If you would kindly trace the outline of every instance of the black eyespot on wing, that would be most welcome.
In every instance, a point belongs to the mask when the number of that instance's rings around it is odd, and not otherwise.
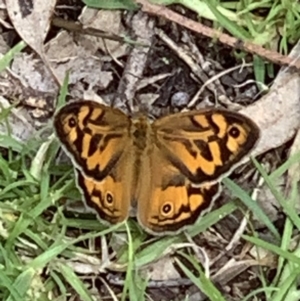
[[[169,203],[165,204],[162,206],[162,213],[163,215],[167,215],[171,212],[172,208],[171,204]]]
[[[77,121],[75,117],[73,116],[68,119],[68,124],[70,128],[73,128],[77,126]]]
[[[228,133],[230,136],[236,139],[237,138],[240,136],[240,131],[236,126],[232,126],[229,130]]]
[[[105,197],[107,204],[111,205],[112,203],[113,205],[114,199],[111,193],[109,192],[106,193],[106,199]]]

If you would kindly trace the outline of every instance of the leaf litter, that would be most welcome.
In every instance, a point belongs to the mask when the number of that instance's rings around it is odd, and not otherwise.
[[[84,7],[78,16],[78,20],[83,27],[103,32],[120,35],[130,35],[131,31],[148,27],[148,36],[145,41],[144,55],[135,68],[132,51],[137,48],[125,43],[105,40],[99,37],[80,34],[62,29],[58,30],[45,42],[49,31],[56,1],[35,1],[36,5],[30,6],[30,0],[23,8],[19,1],[7,0],[6,5],[0,1],[1,15],[9,14],[12,26],[33,51],[22,52],[14,58],[10,67],[1,74],[1,84],[4,97],[0,98],[2,111],[15,101],[9,93],[17,82],[21,104],[12,109],[8,119],[12,137],[25,143],[35,135],[37,129],[50,122],[49,114],[40,114],[40,110],[53,114],[56,104],[56,98],[59,91],[58,84],[61,84],[67,71],[70,71],[69,88],[69,99],[89,99],[89,97],[97,97],[107,104],[111,104],[113,97],[115,107],[124,108],[126,100],[134,110],[140,108],[136,101],[143,100],[144,108],[152,116],[167,114],[170,109],[162,106],[161,92],[164,88],[162,82],[173,77],[176,72],[187,77],[191,75],[194,86],[199,85],[199,79],[193,70],[192,64],[199,67],[192,48],[196,45],[193,39],[188,43],[186,36],[184,40],[176,39],[175,46],[186,42],[171,53],[154,35],[153,28],[157,26],[149,16],[135,14],[133,19],[125,18],[121,11],[98,10]],[[299,130],[300,117],[299,94],[299,72],[285,66],[277,76],[268,93],[240,111],[251,118],[261,127],[261,138],[253,153],[256,157],[287,144]],[[246,247],[240,240],[232,251],[236,250],[238,259],[230,259],[227,253],[218,265],[227,260],[221,270],[219,265],[210,267],[213,280],[237,294],[245,294],[242,288],[229,282],[249,271],[257,272],[249,268],[261,265],[274,267],[274,256],[263,255],[265,263],[261,261],[262,255],[257,255],[251,247],[249,253],[239,248]],[[164,287],[173,280],[187,279],[181,276],[173,260],[174,250],[143,268],[148,278]],[[160,69],[163,59],[154,55],[159,50],[151,47],[154,39],[156,48],[161,48],[169,54],[174,64],[174,53],[178,54],[189,49],[188,58],[192,58],[190,71],[180,63],[178,68],[163,70],[164,76],[157,77],[157,74],[150,74]],[[210,239],[203,244],[206,256],[211,260],[217,250],[226,247],[228,241],[212,231]],[[92,268],[81,266],[85,263],[78,255],[79,263],[68,262],[68,265],[84,275],[93,275],[96,279],[97,273]],[[135,95],[138,83],[148,77],[150,89],[143,87],[139,95]],[[190,285],[186,293],[202,300],[194,286]],[[3,56],[10,47],[1,36],[0,47]],[[299,43],[290,54],[295,61],[299,61]],[[212,99],[206,89],[197,96],[205,100]],[[169,95],[187,92],[179,86],[177,90],[167,91]],[[116,89],[128,97],[118,98],[113,95]],[[188,95],[191,100],[197,91],[188,87]],[[285,186],[286,178],[282,175],[277,185]],[[0,128],[1,135],[8,134],[4,123]],[[273,221],[278,217],[278,209],[273,207]],[[162,292],[154,292],[155,299],[159,299],[163,296]],[[122,84],[117,88],[114,80],[121,78]],[[177,28],[168,28],[174,35],[178,34]],[[129,71],[129,75],[118,71],[121,67]],[[172,292],[171,297],[183,292],[177,289]],[[263,196],[263,202],[272,203],[268,197]],[[199,243],[199,237],[193,240],[196,247]],[[113,257],[117,254],[117,248],[113,253],[106,255]],[[248,283],[249,291],[253,289],[252,284]],[[155,57],[151,63],[146,58]],[[214,66],[214,61],[210,59],[208,63]],[[91,252],[96,253],[97,249],[92,248]],[[235,102],[229,95],[230,102]],[[102,258],[105,263],[109,258]],[[110,264],[105,268],[110,271]],[[136,24],[131,22],[136,18]],[[179,62],[177,56],[175,62]],[[225,290],[224,294],[230,293]]]

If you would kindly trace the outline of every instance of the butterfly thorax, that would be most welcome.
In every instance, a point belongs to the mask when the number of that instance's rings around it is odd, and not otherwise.
[[[147,151],[148,146],[152,143],[153,139],[153,135],[150,123],[148,121],[146,116],[139,116],[141,117],[132,120],[132,126],[131,133],[133,140],[133,147],[135,148],[136,156],[139,157],[146,151],[147,153],[148,149]]]
[[[145,157],[151,136],[150,125],[148,122],[146,116],[140,115],[131,120],[130,132],[131,146],[131,156],[133,165],[133,169],[131,183],[132,188],[131,189],[132,193],[131,198],[131,215],[135,215],[135,211],[137,202],[136,193],[139,185],[138,180],[141,173],[141,168],[143,163],[143,159]]]

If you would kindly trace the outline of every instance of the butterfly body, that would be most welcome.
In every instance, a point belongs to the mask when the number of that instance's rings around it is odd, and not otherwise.
[[[111,224],[120,223],[128,218],[131,207],[135,208],[138,221],[149,233],[158,234],[174,233],[195,222],[198,218],[212,203],[219,191],[218,179],[232,169],[253,147],[259,136],[259,129],[250,119],[240,114],[218,109],[211,109],[175,114],[161,118],[151,124],[144,115],[133,120],[117,109],[110,108],[93,101],[83,101],[68,104],[58,111],[55,117],[54,125],[57,135],[66,151],[70,156],[76,169],[78,185],[83,194],[86,204],[96,210],[100,219]]]

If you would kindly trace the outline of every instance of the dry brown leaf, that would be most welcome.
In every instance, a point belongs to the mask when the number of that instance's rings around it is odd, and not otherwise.
[[[292,70],[287,67],[278,75],[268,94],[264,96],[258,101],[244,109],[240,112],[252,118],[257,123],[261,130],[261,138],[257,146],[253,152],[253,157],[278,147],[290,140],[296,133],[300,126],[300,100],[299,96],[300,78],[300,73]],[[294,48],[290,56],[291,57],[295,58],[295,61],[300,60],[300,41]]]
[[[28,86],[35,90],[46,92],[52,92],[56,91],[56,85],[51,74],[50,74],[48,69],[45,66],[44,62],[38,57],[32,54],[28,54],[24,52],[22,52],[15,57],[11,65],[11,71],[16,75],[23,85],[24,87]]]
[[[288,176],[289,186],[291,187],[293,184],[294,181],[295,183],[300,181],[300,162],[296,162],[298,163],[292,165],[289,169],[288,172]],[[293,142],[293,144],[290,149],[289,157],[291,157],[297,154],[299,154],[300,150],[300,129],[298,129],[297,133]]]
[[[157,261],[152,263],[141,270],[142,273],[145,274],[145,279],[150,279],[154,281],[164,281],[180,279],[181,278],[179,273],[174,266],[174,261],[172,257],[166,256]]]
[[[125,29],[122,23],[122,12],[117,10],[100,10],[87,7],[83,9],[81,16],[78,18],[82,24],[84,28],[91,28],[97,30],[102,31],[109,34],[124,35],[125,33]],[[86,48],[95,49],[95,53],[99,49],[100,49],[109,56],[106,59],[117,58],[125,55],[129,49],[129,45],[125,43],[120,43],[120,42],[107,39],[103,40],[102,38],[94,36],[83,35],[79,37],[81,45],[86,45]]]
[[[13,28],[11,24],[7,21],[8,17],[8,15],[7,11],[6,6],[3,0],[0,0],[0,23],[4,28],[11,29]]]
[[[39,54],[42,59],[49,70],[52,74],[58,85],[61,85],[62,81],[60,81],[57,78],[44,54],[44,40],[49,29],[51,19],[54,9],[57,0],[50,0],[46,1],[40,0],[14,1],[16,0],[6,0],[7,11],[10,18],[16,30],[23,40],[33,49]]]
[[[58,79],[61,81],[63,80],[67,71],[70,71],[69,84],[77,84],[77,87],[73,87],[72,92],[74,97],[82,98],[84,93],[87,91],[97,90],[97,91],[105,89],[110,84],[113,79],[112,72],[110,71],[102,71],[102,58],[99,58],[97,54],[97,46],[89,47],[90,44],[85,44],[86,40],[82,34],[75,41],[73,35],[66,31],[61,31],[50,41],[45,46],[45,53],[49,61],[51,61],[51,65]],[[79,87],[79,82],[84,82],[87,87],[83,92],[83,87]]]
[[[16,30],[23,40],[31,47],[41,56],[43,52],[43,43],[50,26],[50,20],[57,0],[47,0],[49,1],[39,0],[18,1],[12,0],[6,0],[6,5],[9,16]]]

